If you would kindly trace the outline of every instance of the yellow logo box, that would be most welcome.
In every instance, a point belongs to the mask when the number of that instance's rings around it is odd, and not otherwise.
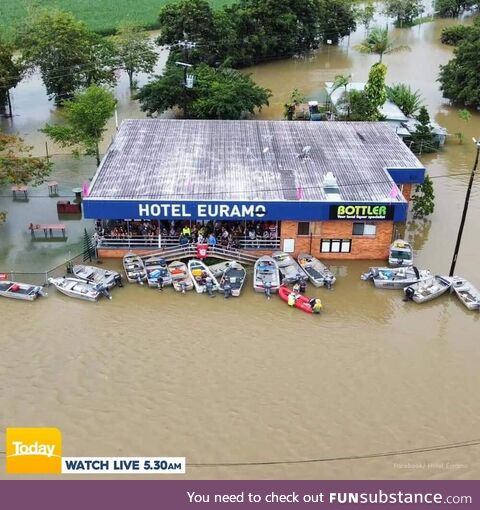
[[[10,474],[60,474],[62,466],[62,441],[60,429],[55,428],[6,428],[6,472]]]

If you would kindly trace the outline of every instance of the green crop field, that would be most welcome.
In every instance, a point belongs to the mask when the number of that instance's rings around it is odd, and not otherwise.
[[[79,19],[84,20],[90,29],[103,33],[111,33],[121,23],[125,21],[132,21],[146,28],[155,28],[159,11],[162,6],[174,0],[38,0],[34,2],[29,2],[25,0],[0,0],[0,34],[10,38],[14,34],[15,28],[25,17],[28,9],[28,5],[32,4],[47,8],[58,8],[72,13]],[[209,0],[212,6],[219,7],[228,3],[233,3],[233,0]]]

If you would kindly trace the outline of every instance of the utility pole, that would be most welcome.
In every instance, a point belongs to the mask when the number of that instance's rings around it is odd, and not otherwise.
[[[456,263],[460,246],[465,222],[468,209],[470,196],[479,159],[480,153],[480,140],[478,141],[473,137],[474,144],[475,143],[477,148],[475,161],[473,166],[465,199],[464,207],[461,220],[459,229],[454,253],[450,269],[449,276],[453,276],[454,275]]]

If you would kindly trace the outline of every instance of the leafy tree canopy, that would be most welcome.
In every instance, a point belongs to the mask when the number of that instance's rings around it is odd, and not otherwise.
[[[465,105],[477,106],[480,105],[480,29],[475,29],[469,33],[465,39],[454,50],[454,58],[450,60],[447,64],[441,67],[439,79],[441,89],[444,97],[448,98],[453,102]]]
[[[478,0],[436,0],[435,5],[436,12],[439,16],[446,17],[457,17],[463,12],[472,8],[479,5]]]
[[[113,39],[119,60],[119,66],[126,71],[129,78],[130,89],[134,88],[133,78],[135,73],[143,72],[148,73],[152,72],[158,59],[158,56],[148,35],[137,26],[133,24],[123,24],[119,29],[116,36]]]
[[[46,158],[34,157],[31,155],[32,147],[26,145],[20,137],[13,135],[8,135],[0,132],[0,187],[7,184],[20,185],[25,185],[29,184],[38,185],[42,183],[47,178],[51,171],[52,165]]]
[[[65,100],[71,98],[76,90],[94,83],[111,85],[115,83],[116,79],[114,71],[116,62],[112,43],[99,35],[89,31],[84,23],[76,20],[70,13],[58,10],[33,10],[23,26],[19,28],[16,43],[21,48],[23,58],[26,64],[31,67],[37,67],[40,71],[49,96],[54,98],[56,103],[60,104]]]
[[[114,113],[116,101],[112,93],[96,85],[92,85],[84,91],[76,94],[72,100],[65,101],[62,115],[66,124],[52,126],[48,124],[41,130],[56,142],[65,147],[77,147],[83,149],[87,155],[96,155],[97,164],[100,164],[99,144],[106,129],[107,122]]]
[[[394,103],[407,116],[414,116],[422,104],[422,99],[419,90],[413,91],[409,85],[399,83],[391,86],[387,86],[386,89],[387,99]]]
[[[424,183],[416,186],[415,191],[412,197],[413,205],[413,214],[414,218],[424,218],[434,212],[435,205],[434,202],[435,197],[434,193],[433,182],[427,173],[425,177]]]
[[[337,44],[341,38],[346,36],[356,29],[356,17],[351,0],[318,0],[320,12],[319,15],[319,22],[320,32],[323,42],[332,41],[333,44]]]
[[[10,99],[9,93],[10,89],[15,87],[22,79],[24,71],[23,66],[15,59],[13,46],[5,42],[0,39],[0,113],[5,113],[7,106],[10,108],[9,113],[10,117],[12,115]]]
[[[425,10],[421,0],[387,0],[385,4],[385,14],[389,17],[395,18],[395,25],[398,27],[407,27],[412,25],[414,20],[422,14]]]
[[[382,63],[383,55],[411,49],[407,46],[403,45],[397,45],[394,40],[391,39],[388,33],[388,28],[375,27],[369,32],[364,40],[354,48],[362,53],[379,55],[379,62]]]
[[[410,149],[414,152],[419,154],[433,152],[438,149],[438,144],[435,140],[430,123],[430,117],[425,106],[422,106],[417,117],[418,123],[416,126],[416,131],[410,136]]]
[[[185,117],[207,119],[239,119],[248,113],[252,114],[267,104],[272,92],[255,84],[249,76],[228,68],[215,69],[204,63],[195,68],[195,81],[193,89],[186,89],[183,83],[183,70],[173,65],[168,65],[163,76],[159,77],[141,89],[136,97],[140,101],[142,110],[146,111],[149,115],[161,113],[168,109],[176,107],[183,109]]]

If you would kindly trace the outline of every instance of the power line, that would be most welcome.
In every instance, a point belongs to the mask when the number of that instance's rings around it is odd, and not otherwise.
[[[471,447],[480,446],[480,439],[452,443],[408,449],[355,455],[325,457],[306,459],[259,461],[232,462],[196,463],[188,463],[189,467],[203,468],[204,467],[243,467],[269,465],[285,465],[306,464],[361,460],[376,458],[411,455],[436,451],[441,451]],[[6,451],[1,451],[0,455],[6,455]]]
[[[163,194],[159,200],[165,198],[177,198],[181,196],[193,197],[198,196],[206,197],[206,195],[211,197],[219,195],[222,196],[232,194],[247,194],[275,192],[283,191],[283,192],[303,190],[301,191],[323,189],[324,185],[318,185],[316,186],[304,186],[281,188],[277,188],[231,191],[207,192],[199,192],[195,193],[191,192]],[[388,180],[379,180],[381,181],[355,182],[344,184],[337,184],[338,189],[344,187],[344,188],[356,186],[367,186],[377,184],[392,184],[392,181]],[[430,176],[431,179],[452,178],[463,176],[469,176],[471,173],[460,173],[452,175],[444,175]],[[124,199],[132,198],[151,197],[151,194],[124,195]],[[29,195],[29,198],[53,198],[49,195]],[[68,198],[74,195],[56,195],[60,198]],[[11,198],[11,195],[2,194],[0,198]],[[106,196],[101,198],[107,199],[110,198],[114,199],[119,197],[110,197]]]

